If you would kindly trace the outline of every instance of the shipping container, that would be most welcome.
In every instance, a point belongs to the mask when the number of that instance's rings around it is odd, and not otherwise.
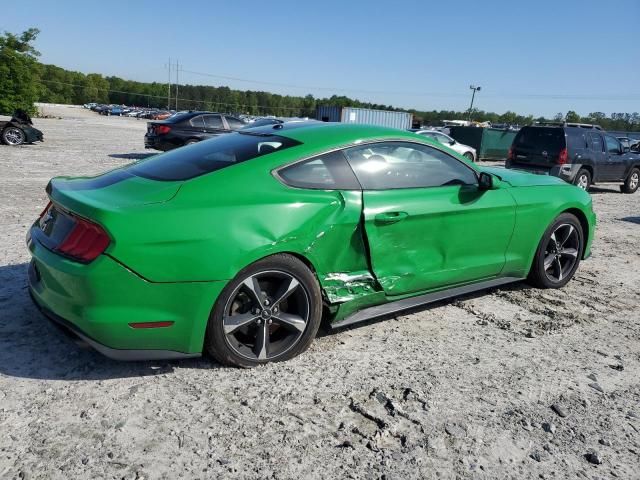
[[[412,114],[407,112],[378,110],[350,107],[324,106],[318,106],[316,114],[317,120],[328,122],[337,122],[355,124],[366,124],[406,130],[412,127]]]

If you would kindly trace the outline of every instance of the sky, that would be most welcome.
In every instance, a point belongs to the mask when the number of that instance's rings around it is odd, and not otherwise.
[[[22,0],[0,15],[0,31],[20,32],[32,26],[41,30],[35,46],[41,53],[41,61],[85,73],[99,73],[133,80],[167,82],[167,59],[179,60],[183,70],[179,83],[212,85],[285,94],[327,97],[336,94],[401,108],[467,110],[471,97],[470,84],[481,86],[473,106],[481,110],[550,116],[573,109],[583,116],[591,112],[640,112],[640,0],[578,1],[569,0],[497,1],[409,1],[351,0],[291,1],[111,0],[107,2],[66,0]]]

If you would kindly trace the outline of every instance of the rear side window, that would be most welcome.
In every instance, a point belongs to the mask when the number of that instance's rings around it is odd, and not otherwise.
[[[567,136],[568,146],[569,149],[572,150],[584,149],[588,148],[585,135],[582,133],[575,133]]]
[[[235,130],[242,128],[245,124],[245,123],[238,119],[233,117],[227,116],[225,117],[230,129]]]
[[[602,136],[596,133],[590,133],[589,136],[591,140],[591,147],[593,151],[598,152],[602,152],[604,151],[603,146]]]
[[[342,153],[338,151],[325,154],[310,159],[287,167],[278,171],[278,176],[288,185],[299,188],[331,190],[360,190],[360,185]]]
[[[523,127],[517,135],[514,144],[518,147],[537,152],[547,151],[549,154],[554,153],[559,153],[565,146],[565,136],[563,128],[543,127]]]
[[[204,128],[203,115],[198,115],[200,116],[193,117],[189,122],[191,126],[198,128]]]
[[[205,126],[206,128],[217,129],[223,129],[224,127],[222,121],[222,119],[220,115],[204,115],[204,120]]]
[[[231,133],[218,137],[157,155],[132,165],[128,170],[132,174],[145,178],[162,181],[178,181],[187,180],[275,152],[284,150],[302,143],[286,137],[273,135],[242,133]]]

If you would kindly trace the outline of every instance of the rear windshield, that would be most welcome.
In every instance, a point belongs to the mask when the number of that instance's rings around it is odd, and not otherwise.
[[[560,128],[530,127],[531,128],[523,127],[516,136],[515,143],[516,146],[539,152],[545,151],[552,152],[558,152],[565,147],[565,139],[564,130]]]
[[[128,170],[135,175],[153,180],[166,181],[178,181],[191,179],[209,173],[243,162],[295,146],[301,143],[290,138],[268,134],[247,133],[243,132],[229,134],[157,155],[132,165]]]
[[[174,123],[178,123],[184,120],[187,120],[195,116],[192,112],[178,112],[173,114],[165,120]]]

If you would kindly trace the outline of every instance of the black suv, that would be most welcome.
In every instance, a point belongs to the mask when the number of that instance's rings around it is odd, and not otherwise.
[[[509,152],[505,167],[528,171],[534,173],[557,176],[586,190],[594,183],[603,182],[623,182],[621,189],[623,193],[635,193],[640,183],[640,156],[622,145],[616,137],[605,132],[599,126],[583,124],[563,123],[540,123],[530,126],[525,126],[516,134]]]
[[[148,122],[145,137],[145,147],[158,150],[165,151],[238,130],[247,125],[241,120],[232,116],[213,112],[191,111],[189,112],[179,112],[165,120]]]

